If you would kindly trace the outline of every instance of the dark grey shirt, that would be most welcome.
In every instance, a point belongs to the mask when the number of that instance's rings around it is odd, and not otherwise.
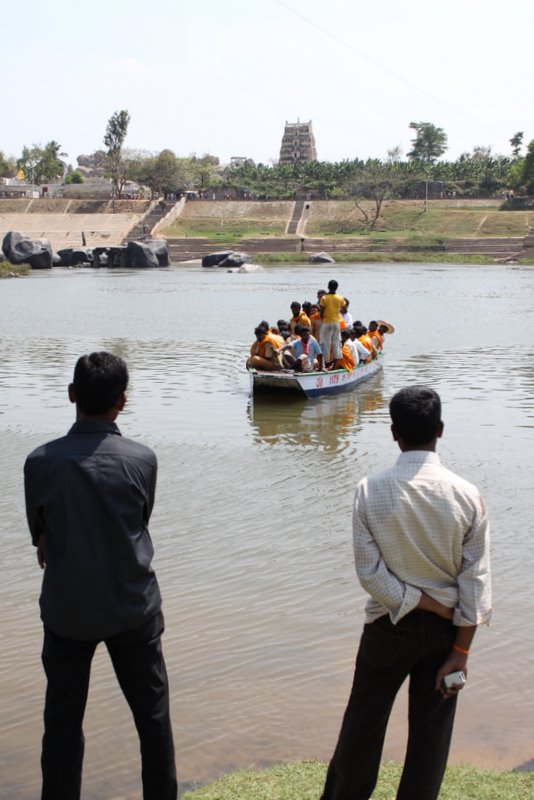
[[[46,627],[61,636],[81,640],[101,639],[139,627],[161,609],[161,599],[156,577],[151,567],[153,548],[148,528],[149,518],[154,504],[157,468],[156,456],[150,448],[122,437],[115,423],[84,421],[75,423],[66,436],[39,447],[28,456],[24,468],[27,517],[34,545],[44,533],[46,564],[40,597],[41,617]]]

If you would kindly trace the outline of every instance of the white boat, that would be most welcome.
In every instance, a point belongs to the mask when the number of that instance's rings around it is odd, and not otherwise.
[[[351,389],[370,378],[382,369],[384,357],[382,353],[378,358],[368,363],[361,363],[350,372],[345,369],[339,369],[323,372],[314,371],[306,373],[287,371],[272,372],[250,369],[249,371],[252,393],[279,393],[284,394],[291,393],[305,396],[309,398],[334,394]]]

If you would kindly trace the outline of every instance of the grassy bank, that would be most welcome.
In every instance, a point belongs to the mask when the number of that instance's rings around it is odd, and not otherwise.
[[[534,212],[501,211],[493,207],[444,207],[429,200],[428,208],[425,212],[423,201],[389,201],[384,204],[381,216],[375,227],[376,232],[401,237],[415,234],[436,236],[442,238],[453,238],[525,236],[534,224]],[[351,201],[334,202],[312,202],[310,217],[306,227],[306,236],[328,236],[353,235],[366,232],[368,228],[364,225],[361,214]],[[368,213],[372,212],[372,207],[367,203],[366,208]]]
[[[527,235],[534,226],[534,211],[501,211],[493,205],[457,205],[452,208],[437,201],[429,201],[426,212],[422,200],[385,201],[379,219],[373,229],[364,223],[361,213],[352,201],[312,201],[304,232],[305,237],[334,238],[349,236],[370,236],[379,239],[403,239],[418,245],[460,238],[518,237]],[[230,245],[235,244],[242,238],[259,238],[283,235],[293,207],[292,203],[248,202],[250,203],[197,201],[186,205],[182,214],[163,234],[169,238],[202,237]],[[365,200],[361,205],[371,217],[373,213],[373,204]]]
[[[461,255],[441,252],[425,251],[415,252],[392,252],[382,253],[378,252],[334,253],[335,264],[346,263],[356,264],[365,263],[434,263],[477,265],[486,265],[495,264],[495,258],[487,256],[467,255]],[[309,254],[296,252],[258,253],[254,255],[254,262],[262,265],[271,264],[308,264]],[[534,264],[534,259],[521,259],[520,264]]]
[[[285,764],[260,772],[240,771],[224,777],[211,784],[186,793],[182,796],[182,800],[318,800],[324,784],[326,765],[318,762],[299,762],[292,764]],[[469,766],[448,767],[439,800],[534,800],[534,772],[499,772],[479,769]],[[394,800],[401,772],[401,764],[389,763],[382,766],[378,783],[372,800]]]
[[[1,260],[0,263],[0,278],[18,277],[26,275],[30,272],[31,268],[28,264],[14,265],[9,262]]]

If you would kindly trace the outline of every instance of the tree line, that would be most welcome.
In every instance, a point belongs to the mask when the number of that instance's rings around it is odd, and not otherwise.
[[[170,148],[154,153],[126,149],[125,145],[130,119],[129,111],[123,110],[114,113],[108,121],[103,139],[105,149],[97,150],[91,158],[100,168],[100,174],[110,180],[116,197],[121,197],[128,182],[132,181],[147,189],[154,196],[194,190],[232,197],[281,200],[305,197],[320,199],[353,198],[358,205],[361,198],[374,201],[376,220],[384,199],[421,197],[435,194],[460,197],[499,197],[506,191],[534,195],[534,139],[522,156],[524,132],[517,132],[510,138],[511,152],[509,156],[494,154],[490,147],[477,146],[453,161],[443,160],[447,147],[447,135],[443,129],[427,122],[411,122],[409,128],[414,132],[410,150],[404,159],[399,147],[390,148],[385,159],[348,159],[337,162],[297,162],[293,164],[255,164],[250,158],[243,163],[222,167],[217,157],[209,153],[199,156],[178,157]],[[35,184],[50,182],[79,183],[85,181],[82,172],[67,165],[59,143],[52,141],[44,146],[24,146],[20,158],[6,157],[0,150],[0,176],[9,177],[21,176]],[[369,214],[362,206],[362,214]]]

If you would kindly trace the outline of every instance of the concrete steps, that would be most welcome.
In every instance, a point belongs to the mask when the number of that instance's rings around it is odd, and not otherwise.
[[[302,200],[297,200],[294,206],[292,216],[288,223],[286,230],[286,234],[291,235],[296,235],[300,221],[304,210],[305,202]]]
[[[152,232],[156,226],[169,212],[174,203],[166,201],[163,207],[158,203],[143,216],[128,233],[125,240],[134,241],[141,240],[146,237],[151,236]]]

